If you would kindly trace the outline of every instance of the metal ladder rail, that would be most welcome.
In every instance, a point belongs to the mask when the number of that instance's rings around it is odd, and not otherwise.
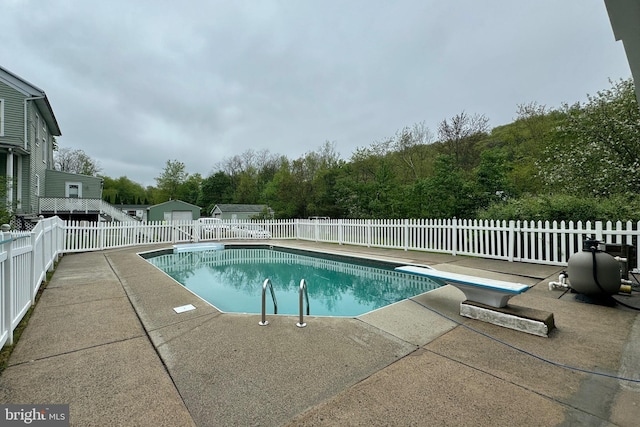
[[[309,300],[307,287],[306,282],[303,278],[300,283],[299,298],[299,322],[295,325],[300,328],[307,326],[303,319],[303,294],[306,299],[306,311],[307,317],[309,314]]]
[[[262,316],[259,325],[264,326],[268,325],[269,322],[266,319],[266,291],[268,286],[270,291],[274,305],[274,314],[277,314],[277,302],[274,290],[271,281],[267,278],[264,282],[262,288]]]

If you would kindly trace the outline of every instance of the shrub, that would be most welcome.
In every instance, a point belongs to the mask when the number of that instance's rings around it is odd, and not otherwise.
[[[482,219],[509,220],[588,221],[640,221],[640,197],[636,195],[630,196],[614,196],[607,198],[586,198],[563,194],[546,196],[527,196],[498,203],[494,203],[486,209],[482,209],[477,212],[477,218]]]

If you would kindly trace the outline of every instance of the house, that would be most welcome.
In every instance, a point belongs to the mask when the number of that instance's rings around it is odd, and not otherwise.
[[[269,217],[273,218],[274,214],[274,211],[266,205],[258,204],[216,204],[211,211],[211,216],[217,218],[223,219],[244,220],[252,219],[263,216],[266,212]]]
[[[101,213],[101,203],[89,203],[89,201],[101,200],[103,182],[102,178],[58,171],[48,168],[45,172],[44,189],[43,197],[39,198],[38,208],[38,214],[47,217],[56,215],[63,219],[98,221]]]
[[[151,206],[147,208],[147,221],[177,221],[181,220],[190,221],[199,219],[201,208],[197,206],[178,200],[171,200],[166,202]]]
[[[0,175],[1,179],[0,194],[3,202],[0,206],[15,215],[17,225],[21,228],[28,228],[29,220],[41,216],[49,216],[56,215],[64,219],[93,220],[105,219],[134,220],[101,200],[102,192],[102,179],[98,177],[73,174],[54,170],[53,153],[55,146],[55,137],[61,136],[61,131],[48,98],[43,90],[6,69],[0,66]]]
[[[61,131],[49,101],[44,91],[0,66],[0,172],[6,181],[5,190],[6,208],[17,214],[38,214],[38,197],[44,195],[44,184],[47,170],[53,169],[53,150],[56,136],[61,136]]]

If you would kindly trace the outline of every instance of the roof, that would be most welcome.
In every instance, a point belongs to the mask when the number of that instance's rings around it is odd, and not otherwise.
[[[180,200],[170,200],[165,202],[150,206],[147,206],[147,209],[158,207],[163,205],[177,203],[187,205],[198,209],[202,209],[200,207]]]
[[[247,213],[261,212],[265,209],[268,209],[268,206],[263,204],[216,204],[212,210],[218,209],[223,212],[249,212]]]
[[[147,204],[111,204],[115,207],[119,209],[137,209],[139,210],[146,209],[151,206]]]
[[[40,111],[52,135],[57,136],[61,136],[61,131],[45,92],[43,90],[1,66],[0,67],[0,80],[29,98],[34,98],[33,100]]]

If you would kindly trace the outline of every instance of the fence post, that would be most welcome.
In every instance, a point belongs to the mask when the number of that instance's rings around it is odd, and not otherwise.
[[[31,249],[31,257],[30,286],[30,298],[32,307],[35,303],[36,295],[36,282],[40,275],[35,271],[37,271],[36,246],[36,232],[32,231],[30,235]],[[45,248],[43,244],[42,248],[40,261],[43,271],[46,264],[45,260]],[[44,227],[42,227],[43,231],[43,239],[44,237]],[[43,224],[40,222],[38,223],[41,225]]]
[[[4,318],[3,323],[7,328],[7,339],[6,343],[12,346],[14,342],[13,337],[13,305],[14,291],[13,274],[12,239],[13,237],[8,224],[3,224],[1,227],[2,233],[0,233],[4,242],[3,245],[6,249],[6,257],[4,269],[4,290],[3,301],[4,305],[2,308]]]
[[[197,220],[192,220],[192,228],[191,226],[192,234],[192,240],[196,243],[200,241],[200,237],[202,234],[202,224]],[[216,227],[215,232],[219,231]]]
[[[602,221],[596,221],[595,224],[595,232],[596,234],[595,239],[599,241],[604,242],[603,237],[603,225]]]
[[[403,247],[405,251],[408,251],[409,241],[409,220],[404,218],[403,223],[404,234],[403,239]]]
[[[451,227],[451,241],[452,255],[455,256],[457,255],[457,247],[458,233],[457,235],[458,227],[458,219],[454,217],[451,221],[452,226]]]
[[[509,263],[514,261],[515,243],[515,221],[513,220],[509,220],[508,233],[508,259]]]
[[[318,242],[319,240],[319,224],[317,220],[315,220],[314,222],[313,220],[314,228],[314,238],[315,242]]]

